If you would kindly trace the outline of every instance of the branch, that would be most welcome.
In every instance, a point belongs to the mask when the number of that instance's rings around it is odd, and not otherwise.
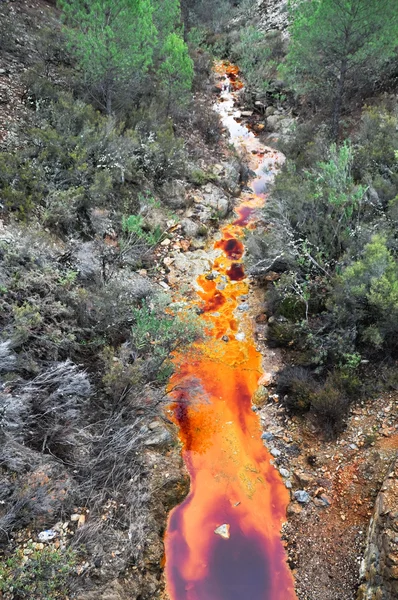
[[[283,254],[281,254],[277,256],[271,261],[271,263],[266,266],[261,267],[260,265],[261,265],[267,261],[267,259],[264,259],[257,262],[254,266],[249,269],[249,274],[252,275],[260,275],[269,271],[270,271],[275,264],[279,259],[283,258]]]

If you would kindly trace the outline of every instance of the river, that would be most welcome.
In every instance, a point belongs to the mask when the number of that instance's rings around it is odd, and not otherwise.
[[[179,427],[184,459],[191,478],[190,492],[185,501],[170,513],[165,539],[166,559],[165,569],[167,594],[170,600],[295,600],[294,581],[286,562],[285,550],[280,539],[280,530],[285,517],[289,495],[262,442],[259,419],[252,409],[251,399],[261,375],[261,356],[256,349],[248,302],[249,284],[242,265],[244,229],[254,227],[253,212],[266,201],[267,188],[283,161],[283,155],[264,145],[241,121],[237,106],[241,84],[236,68],[219,63],[215,68],[219,76],[227,78],[215,107],[230,135],[230,140],[239,152],[247,152],[250,169],[256,173],[237,202],[235,220],[221,228],[219,239],[213,243],[220,253],[214,261],[212,271],[199,276],[196,283],[197,301],[204,323],[211,326],[209,336],[185,356],[176,358],[176,371],[170,384],[174,395],[174,418]]]

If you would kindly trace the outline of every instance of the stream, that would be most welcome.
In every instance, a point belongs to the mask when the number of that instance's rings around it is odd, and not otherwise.
[[[278,472],[270,462],[272,458],[262,443],[259,418],[252,409],[251,399],[260,379],[262,358],[254,341],[253,322],[248,313],[249,282],[245,275],[242,260],[244,252],[243,240],[245,228],[254,228],[253,212],[264,204],[268,186],[284,159],[283,155],[264,145],[241,121],[238,108],[240,83],[237,68],[218,63],[215,70],[223,82],[223,90],[214,107],[230,135],[230,142],[239,150],[247,153],[250,168],[256,175],[237,201],[235,220],[221,228],[213,249],[219,250],[210,272],[204,273],[196,280],[197,302],[205,325],[211,325],[209,337],[195,344],[192,350],[176,359],[176,370],[170,384],[174,401],[174,420],[179,426],[184,461],[190,474],[191,484],[188,497],[170,513],[165,539],[166,559],[165,569],[167,594],[170,600],[295,600],[294,581],[286,562],[285,550],[280,539],[281,526],[285,518],[289,495]]]

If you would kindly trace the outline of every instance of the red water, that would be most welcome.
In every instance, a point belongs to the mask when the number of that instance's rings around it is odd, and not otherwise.
[[[201,307],[204,324],[211,325],[208,338],[194,346],[193,352],[176,357],[176,371],[170,383],[174,399],[173,416],[180,429],[180,438],[183,445],[183,457],[191,478],[190,492],[185,501],[171,512],[165,539],[166,557],[166,587],[169,600],[295,600],[294,583],[280,538],[280,531],[289,497],[277,470],[270,464],[270,456],[262,444],[258,417],[252,410],[251,400],[261,373],[261,355],[256,351],[250,317],[237,307],[247,301],[248,284],[241,261],[244,250],[242,239],[244,227],[250,225],[254,209],[264,202],[264,195],[250,195],[237,209],[237,220],[222,228],[220,240],[214,246],[222,252],[213,265],[213,280],[201,275],[197,281],[199,288],[197,304]],[[221,525],[229,525],[229,539],[224,539],[214,532]],[[250,137],[244,144],[249,149],[252,143],[259,147],[259,142]],[[274,152],[274,173],[281,157]],[[230,99],[227,93],[225,100],[222,105],[228,104]],[[234,83],[238,82],[238,73],[234,72]],[[254,167],[260,168],[262,164],[254,163]]]

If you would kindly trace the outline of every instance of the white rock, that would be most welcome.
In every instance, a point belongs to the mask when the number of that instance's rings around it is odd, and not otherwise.
[[[224,539],[229,539],[230,537],[230,525],[228,524],[225,524],[221,525],[214,530],[214,533],[218,535]]]

